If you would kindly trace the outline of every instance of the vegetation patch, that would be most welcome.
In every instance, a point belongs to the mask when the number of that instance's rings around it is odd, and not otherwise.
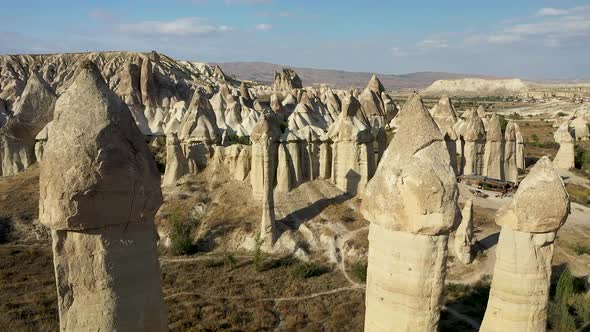
[[[312,262],[305,262],[307,263],[302,263],[295,267],[293,274],[296,278],[301,279],[306,279],[314,277],[320,276],[330,271],[327,267],[321,266],[316,263]]]
[[[361,282],[365,283],[367,279],[367,266],[368,268],[367,262],[359,262],[361,261],[354,263],[351,268],[351,273],[355,279]]]

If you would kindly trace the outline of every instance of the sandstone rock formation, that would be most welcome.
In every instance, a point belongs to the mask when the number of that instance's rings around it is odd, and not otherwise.
[[[455,257],[464,264],[470,264],[473,259],[472,253],[473,239],[473,201],[469,198],[466,202],[461,214],[462,220],[455,233],[454,242]]]
[[[590,137],[590,130],[588,126],[589,123],[582,117],[578,117],[576,118],[570,122],[570,126],[573,130],[574,137],[576,141],[584,141],[589,139]]]
[[[178,136],[174,133],[170,133],[167,137],[166,144],[166,167],[162,183],[163,186],[171,185],[175,183],[179,179],[186,174],[188,174],[188,163],[182,149]]]
[[[515,125],[516,139],[516,161],[518,170],[524,170],[526,169],[525,158],[525,154],[524,147],[525,149],[524,139],[519,127],[516,123]]]
[[[340,189],[350,194],[355,195],[363,192],[365,186],[373,175],[375,165],[373,148],[372,144],[373,138],[370,125],[359,120],[356,113],[360,112],[360,104],[357,99],[351,96],[346,96],[342,101],[342,110],[340,115],[336,122],[329,128],[327,136],[334,142],[332,152],[332,180]]]
[[[456,174],[458,174],[457,161],[457,145],[458,137],[454,127],[458,120],[456,111],[451,101],[447,95],[443,95],[432,111],[432,116],[444,136],[445,141],[449,154],[452,167]]]
[[[360,208],[362,213],[370,222],[365,321],[365,331],[436,331],[440,315],[446,263],[448,235],[455,227],[458,210],[457,202],[458,191],[454,173],[450,165],[449,155],[441,133],[436,124],[424,106],[420,97],[415,95],[399,113],[399,129],[385,153],[375,175],[367,185]]]
[[[575,160],[574,139],[569,131],[569,126],[567,122],[564,122],[558,129],[554,134],[555,143],[556,142],[560,145],[559,149],[553,161],[554,166],[559,169],[563,169],[568,170],[575,166]]]
[[[265,113],[256,125],[252,132],[251,138],[252,142],[251,181],[253,198],[262,201],[267,192],[266,182],[270,183],[270,187],[274,189],[274,184],[278,159],[278,147],[281,135],[280,129],[275,117],[269,113]]]
[[[289,68],[283,68],[282,71],[275,72],[274,77],[273,86],[273,90],[278,91],[290,91],[294,89],[299,89],[303,88],[302,82],[301,80],[295,71]]]
[[[262,200],[263,208],[260,230],[260,236],[264,241],[264,246],[268,248],[272,247],[277,239],[278,235],[275,223],[274,198],[275,177],[277,165],[279,140],[281,132],[275,117],[273,114],[265,113],[253,130],[251,136],[253,144],[252,147],[252,185],[254,197]]]
[[[546,325],[549,290],[552,269],[551,264],[556,233],[565,221],[569,212],[569,198],[562,181],[548,157],[543,157],[537,163],[520,185],[512,201],[497,212],[496,223],[502,227],[496,251],[496,259],[488,304],[480,331],[546,331]]]
[[[162,295],[158,255],[156,247],[157,234],[152,220],[162,201],[160,178],[155,162],[131,116],[127,107],[108,87],[93,62],[83,62],[74,81],[56,103],[54,120],[50,128],[48,141],[40,171],[40,222],[51,229],[61,331],[99,330],[154,331],[167,331],[167,320]]]
[[[518,79],[510,79],[498,80],[474,78],[463,78],[465,79],[451,80],[437,80],[422,92],[426,95],[436,95],[447,94],[453,96],[477,96],[488,95],[492,96],[505,95],[517,95],[524,91],[526,91],[527,87],[525,83]]]
[[[1,160],[0,169],[0,176],[13,175],[24,170],[35,162],[35,137],[53,118],[53,110],[57,98],[52,89],[36,71],[30,74],[25,87],[18,101],[15,103],[12,111],[13,115],[0,130],[0,156]]]
[[[505,137],[504,160],[504,174],[506,180],[511,182],[518,183],[517,155],[516,131],[517,129],[513,122],[509,122],[506,127]]]
[[[503,180],[504,178],[504,139],[500,123],[500,119],[495,113],[489,120],[486,135],[486,139],[483,163],[483,170],[482,175],[487,176],[491,178]],[[516,150],[515,155],[516,157]]]
[[[475,110],[469,111],[461,132],[463,149],[462,150],[462,174],[469,175],[483,175],[483,170],[485,147],[485,142],[486,138],[484,125],[481,119]]]

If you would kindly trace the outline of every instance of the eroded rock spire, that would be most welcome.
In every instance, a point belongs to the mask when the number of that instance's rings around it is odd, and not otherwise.
[[[55,115],[40,170],[40,221],[51,230],[58,297],[60,327],[62,331],[100,330],[111,331],[119,330],[136,331],[144,330],[163,331],[167,329],[166,313],[162,297],[161,280],[156,246],[157,236],[153,221],[154,216],[161,203],[160,176],[153,158],[127,107],[107,86],[93,62],[84,61],[73,83],[56,103]]]
[[[361,212],[370,222],[365,324],[365,331],[436,331],[440,316],[447,252],[448,233],[455,228],[458,211],[457,201],[458,191],[454,173],[451,167],[448,152],[442,134],[424,106],[420,97],[415,94],[398,115],[399,129],[386,151],[374,176],[367,186],[361,206]]]

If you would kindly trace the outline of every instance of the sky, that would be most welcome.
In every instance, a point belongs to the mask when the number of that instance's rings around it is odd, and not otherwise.
[[[258,61],[292,66],[396,74],[427,71],[479,74],[534,79],[590,79],[590,1],[560,0],[420,0],[408,1],[366,0],[362,1],[310,0],[105,0],[99,1],[67,0],[0,0],[3,13],[0,23],[0,54],[43,53],[119,50],[142,51],[155,50],[178,59],[211,62]]]

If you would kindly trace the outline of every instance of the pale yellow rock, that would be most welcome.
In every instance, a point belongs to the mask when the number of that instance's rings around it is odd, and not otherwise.
[[[567,122],[564,122],[558,129],[554,134],[554,139],[560,146],[560,147],[553,161],[554,165],[558,168],[568,170],[575,166],[575,152],[574,139],[569,131],[569,126]]]
[[[462,219],[455,233],[454,242],[455,257],[464,264],[470,264],[473,258],[472,254],[473,238],[473,203],[471,199],[466,201],[466,202],[461,214]]]
[[[556,233],[565,221],[569,213],[570,205],[569,198],[563,183],[548,157],[543,157],[537,163],[520,185],[512,201],[497,212],[496,223],[502,227],[496,251],[496,260],[488,304],[480,331],[524,331],[541,332],[546,330],[547,311],[553,252]]]
[[[486,135],[485,151],[483,161],[483,170],[482,175],[487,176],[491,178],[503,180],[504,178],[504,139],[501,128],[500,119],[495,113],[489,120]]]
[[[23,171],[35,162],[35,136],[52,120],[53,116],[54,106],[57,98],[53,91],[38,73],[31,73],[22,94],[13,107],[13,116],[9,118],[4,126],[0,128],[0,175],[6,176],[16,174]]]
[[[505,137],[504,154],[504,175],[506,180],[514,183],[518,183],[517,151],[516,134],[516,128],[514,122],[509,122],[506,127]]]
[[[525,149],[524,139],[520,130],[519,126],[515,123],[516,139],[516,158],[517,168],[520,170],[524,170],[526,169],[525,160],[525,154],[524,147]]]
[[[437,104],[433,109],[431,114],[434,120],[443,134],[449,153],[451,165],[456,174],[458,174],[457,163],[457,146],[458,136],[454,128],[454,127],[457,122],[457,117],[455,109],[451,101],[447,95],[443,95]]]
[[[483,175],[483,162],[485,150],[485,130],[483,122],[475,110],[472,110],[467,112],[467,116],[464,124],[461,130],[463,145],[462,174],[467,175]]]
[[[457,201],[458,191],[454,173],[450,165],[449,155],[440,130],[424,106],[420,97],[415,94],[399,113],[399,129],[386,151],[373,178],[368,182],[359,211],[370,221],[365,321],[365,331],[436,331],[440,317],[447,253],[448,233],[455,228],[458,211]]]
[[[366,185],[369,180],[373,175],[375,166],[375,161],[373,149],[373,138],[370,125],[358,119],[357,113],[360,112],[360,104],[354,97],[348,96],[342,100],[342,111],[336,122],[329,128],[327,136],[334,142],[332,149],[332,181],[342,190],[353,195],[363,192]]]
[[[54,120],[49,130],[50,139],[47,144],[40,170],[40,193],[39,214],[41,223],[51,228],[61,331],[167,331],[166,311],[163,302],[157,248],[157,234],[153,222],[154,216],[162,202],[159,173],[154,160],[127,107],[108,87],[93,62],[83,62],[76,78],[72,84],[56,103]]]
[[[265,194],[265,178],[272,182],[271,186],[274,186],[276,168],[278,163],[278,146],[281,134],[278,122],[273,115],[266,113],[259,121],[254,128],[251,135],[252,147],[252,156],[250,177],[251,181],[253,199],[262,200]],[[265,175],[265,168],[268,168],[268,171],[273,173]],[[266,141],[271,141],[270,145],[266,148]]]
[[[186,174],[188,174],[188,167],[186,158],[183,153],[181,145],[176,134],[172,133],[167,136],[166,145],[166,166],[164,176],[162,181],[162,185],[166,186],[174,184],[179,179]]]

